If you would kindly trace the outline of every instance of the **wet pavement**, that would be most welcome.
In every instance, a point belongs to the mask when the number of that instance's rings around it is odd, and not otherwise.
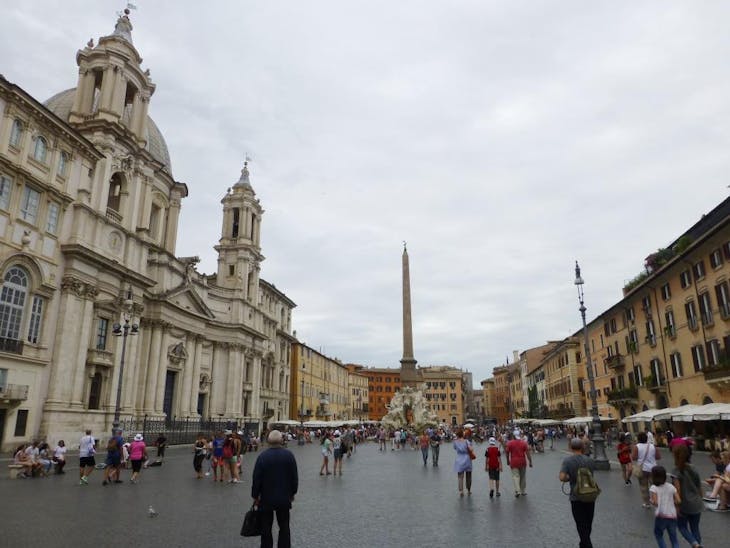
[[[534,455],[534,468],[528,470],[526,497],[515,498],[506,465],[501,498],[489,499],[483,455],[486,445],[477,445],[472,496],[459,497],[453,465],[454,452],[450,443],[442,446],[439,467],[423,466],[420,451],[407,450],[379,452],[376,443],[361,445],[351,459],[345,459],[343,476],[319,476],[320,456],[318,445],[290,446],[299,463],[300,487],[291,515],[292,545],[308,547],[357,547],[526,546],[535,547],[578,546],[578,540],[567,499],[557,478],[565,442],[556,450]],[[251,470],[258,452],[243,456],[242,484],[213,483],[211,479],[196,480],[192,468],[192,452],[188,448],[172,447],[163,466],[144,470],[138,485],[128,483],[130,471],[123,472],[124,484],[101,486],[102,472],[94,471],[87,486],[79,486],[76,457],[70,459],[66,474],[42,479],[8,480],[5,469],[0,480],[0,546],[16,547],[57,546],[81,548],[105,546],[222,547],[258,546],[259,540],[238,537],[242,516],[250,505]],[[595,547],[655,547],[652,510],[643,510],[637,485],[625,486],[617,466],[595,475],[603,491],[597,505],[592,538]],[[730,514],[704,512],[701,525],[705,547],[726,546]],[[712,472],[707,453],[698,453],[693,458],[704,478]],[[154,518],[147,517],[150,504],[159,514]]]

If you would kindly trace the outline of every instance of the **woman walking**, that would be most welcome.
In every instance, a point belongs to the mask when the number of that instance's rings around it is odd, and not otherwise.
[[[453,443],[453,447],[457,454],[454,465],[454,470],[458,476],[458,487],[460,496],[463,497],[464,477],[466,474],[466,482],[467,494],[471,496],[472,472],[472,460],[470,455],[471,447],[471,443],[464,438],[463,430],[459,429],[456,433],[456,438]]]
[[[695,469],[689,462],[689,448],[685,445],[676,445],[673,451],[675,467],[672,473],[674,486],[679,494],[681,501],[678,508],[677,527],[680,533],[693,548],[701,547],[702,541],[699,526],[701,514],[704,508],[700,476]]]
[[[136,484],[139,476],[143,461],[146,460],[146,446],[143,440],[143,435],[138,433],[135,436],[129,447],[129,460],[131,461],[132,469],[132,473],[130,481],[131,483]]]
[[[199,433],[195,442],[193,450],[194,454],[193,466],[196,473],[197,479],[202,479],[203,477],[202,465],[207,453],[207,443],[202,433]]]
[[[329,433],[327,432],[322,434],[321,448],[321,452],[323,457],[323,461],[320,470],[320,475],[332,475],[329,471],[329,458],[332,453],[331,447],[332,443]]]
[[[429,454],[430,438],[427,430],[424,430],[419,438],[419,445],[422,453],[423,463],[424,467],[427,466],[428,454]]]
[[[634,447],[632,451],[632,460],[636,461],[641,471],[639,478],[639,483],[642,500],[642,508],[652,508],[649,499],[649,486],[651,471],[661,457],[654,445],[648,442],[647,434],[641,431],[637,436],[638,442]]]
[[[626,485],[630,485],[632,482],[631,478],[633,469],[631,457],[631,451],[630,438],[628,433],[621,433],[619,443],[617,446],[617,457],[621,466],[623,478]]]
[[[655,513],[654,534],[659,548],[665,548],[664,531],[666,530],[670,539],[672,548],[679,548],[676,532],[677,522],[677,512],[676,508],[681,502],[676,488],[671,484],[666,482],[667,475],[663,466],[654,466],[651,471],[651,478],[652,484],[649,489],[651,504],[656,507]]]

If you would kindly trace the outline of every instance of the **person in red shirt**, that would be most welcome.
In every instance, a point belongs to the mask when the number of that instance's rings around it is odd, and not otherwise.
[[[494,497],[495,489],[495,483],[496,485],[496,495],[497,497],[501,496],[500,491],[500,472],[502,471],[501,454],[495,438],[490,436],[489,444],[485,453],[486,460],[485,469],[488,473],[490,490],[489,495],[490,499]]]
[[[515,490],[515,497],[526,496],[526,470],[528,462],[530,467],[533,466],[530,452],[528,444],[522,439],[520,433],[516,433],[513,438],[507,444],[505,448],[507,458],[507,462],[511,469],[512,478]]]
[[[617,447],[617,456],[621,466],[624,480],[626,485],[630,485],[632,483],[631,478],[632,474],[631,445],[629,433],[623,433],[620,437],[620,441]]]

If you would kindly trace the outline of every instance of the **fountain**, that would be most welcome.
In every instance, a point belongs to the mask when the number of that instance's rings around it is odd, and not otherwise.
[[[420,432],[428,427],[433,427],[437,425],[439,421],[437,416],[429,407],[425,398],[422,387],[415,387],[407,386],[402,388],[396,394],[390,402],[389,411],[382,419],[382,424],[390,430],[404,428]]]

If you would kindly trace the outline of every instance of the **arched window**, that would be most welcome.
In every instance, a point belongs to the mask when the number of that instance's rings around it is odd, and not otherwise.
[[[100,405],[102,382],[102,377],[101,373],[96,372],[91,379],[89,392],[88,405],[88,409],[100,409]]]
[[[29,280],[27,273],[21,267],[12,267],[7,272],[4,277],[2,288],[0,295],[0,338],[15,341],[20,340],[20,336],[24,310],[27,299]]]
[[[59,157],[58,170],[58,174],[65,177],[68,166],[69,158],[68,153],[62,151]]]
[[[35,145],[33,157],[39,162],[44,163],[46,162],[47,152],[47,143],[44,137],[40,136],[35,139]]]
[[[711,397],[707,396],[706,395],[703,399],[703,405],[706,405],[714,403]]]
[[[21,121],[15,118],[12,128],[10,138],[10,145],[17,148],[20,144],[22,138],[23,132],[23,125]]]
[[[110,209],[119,212],[121,196],[122,184],[121,176],[117,173],[115,173],[110,180],[109,185],[109,191],[107,203],[107,209]]]
[[[683,398],[680,403],[680,406],[688,405],[688,401],[687,400]]]

